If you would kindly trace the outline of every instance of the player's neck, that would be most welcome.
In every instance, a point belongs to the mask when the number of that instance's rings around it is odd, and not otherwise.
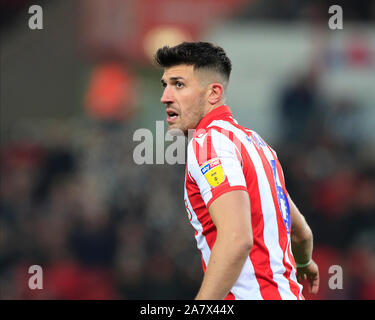
[[[218,107],[219,107],[225,104],[223,100],[220,100],[220,101],[213,105],[209,104],[211,105],[206,106],[205,111],[203,116],[205,116],[210,112]]]

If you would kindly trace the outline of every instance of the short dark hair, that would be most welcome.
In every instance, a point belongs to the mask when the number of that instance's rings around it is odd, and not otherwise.
[[[232,68],[232,65],[224,50],[220,47],[208,42],[184,42],[173,47],[165,46],[158,49],[155,55],[155,62],[160,66],[166,68],[182,64],[193,65],[195,69],[207,69],[215,71],[222,75],[227,82],[228,82]]]

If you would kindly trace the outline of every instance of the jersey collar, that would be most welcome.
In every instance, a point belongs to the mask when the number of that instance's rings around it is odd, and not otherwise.
[[[218,107],[217,107],[212,110],[203,117],[199,123],[196,129],[197,130],[205,128],[209,125],[212,121],[225,118],[225,117],[232,116],[232,113],[228,105],[223,105]]]

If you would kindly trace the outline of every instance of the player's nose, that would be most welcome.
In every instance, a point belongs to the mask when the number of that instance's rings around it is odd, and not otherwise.
[[[170,88],[167,86],[166,86],[163,92],[163,94],[161,98],[161,102],[164,104],[173,103],[174,101],[173,95]]]

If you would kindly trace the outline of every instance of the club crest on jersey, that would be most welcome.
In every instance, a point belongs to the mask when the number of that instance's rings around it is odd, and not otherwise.
[[[220,159],[216,158],[214,158],[206,162],[201,166],[200,165],[200,169],[203,175],[204,175],[208,182],[212,187],[216,187],[220,185],[225,179],[225,174],[222,167]]]

